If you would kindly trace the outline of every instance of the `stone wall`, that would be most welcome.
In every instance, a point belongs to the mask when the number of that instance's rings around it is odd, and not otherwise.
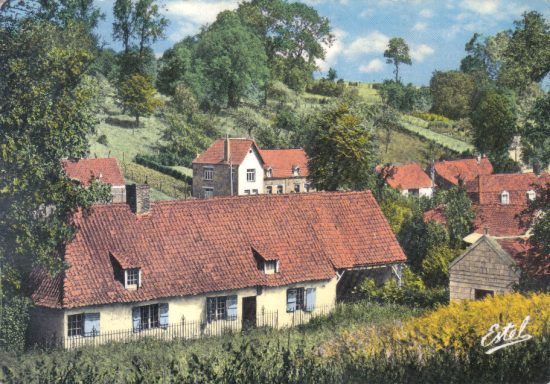
[[[496,294],[501,294],[510,292],[519,279],[518,273],[512,259],[503,257],[495,248],[491,246],[486,238],[482,238],[467,251],[464,257],[451,266],[449,270],[450,280],[450,300],[463,299],[475,299],[475,290],[483,290],[492,291]]]
[[[206,167],[213,167],[213,180],[204,180],[203,171],[205,165],[201,164],[193,164],[193,186],[192,195],[196,198],[204,198],[204,187],[210,187],[214,189],[214,197],[219,196],[231,196],[231,180],[229,176],[230,172],[230,167],[228,164],[208,165]],[[233,187],[234,195],[236,195],[238,190],[237,177],[236,178],[238,167],[234,166],[233,168],[234,178],[234,183]]]
[[[300,193],[306,192],[305,183],[306,185],[307,181],[305,177],[291,177],[293,178],[279,179],[275,179],[271,178],[265,180],[264,185],[264,190],[267,194],[267,187],[271,186],[273,191],[273,195],[277,193],[277,185],[283,185],[283,193],[290,193],[294,192],[295,185],[298,184],[300,187]]]

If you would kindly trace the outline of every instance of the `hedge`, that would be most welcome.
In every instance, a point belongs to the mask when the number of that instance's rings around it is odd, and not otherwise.
[[[152,169],[185,182],[189,185],[192,185],[192,177],[184,174],[174,169],[167,166],[163,165],[148,158],[140,155],[136,155],[135,158],[136,163]]]

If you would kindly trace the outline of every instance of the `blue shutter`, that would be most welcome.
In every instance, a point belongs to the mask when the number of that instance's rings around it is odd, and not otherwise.
[[[307,288],[306,291],[306,311],[312,312],[315,308],[316,302],[316,288]]]
[[[296,290],[294,289],[290,289],[288,290],[287,291],[287,312],[294,312],[296,309]]]
[[[167,327],[169,318],[168,317],[168,303],[160,303],[159,306],[159,323],[161,327]]]
[[[132,313],[133,327],[134,332],[139,332],[141,327],[141,314],[140,307],[135,307],[132,309]]]
[[[84,336],[98,336],[100,333],[100,314],[98,313],[87,313],[85,314],[84,315]]]
[[[237,297],[238,296],[234,295],[232,296],[228,296],[227,299],[226,303],[227,311],[227,316],[228,320],[235,320],[237,317],[237,306],[238,308],[237,301]]]

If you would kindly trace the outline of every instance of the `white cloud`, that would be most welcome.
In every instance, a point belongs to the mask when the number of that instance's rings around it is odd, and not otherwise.
[[[434,16],[434,14],[432,10],[428,9],[422,9],[419,13],[420,16],[426,18],[430,18]]]
[[[422,44],[417,46],[413,46],[410,51],[410,55],[412,59],[418,62],[422,62],[426,57],[431,55],[435,52],[433,48],[425,44]]]
[[[382,53],[387,47],[389,41],[389,37],[382,33],[378,31],[374,31],[365,36],[356,39],[344,50],[344,54],[349,57],[356,57],[362,55],[373,53]]]
[[[486,15],[493,14],[497,12],[500,4],[500,0],[462,0],[461,6],[466,9],[475,13]]]
[[[344,48],[343,40],[347,34],[346,32],[340,29],[334,29],[332,32],[335,37],[335,39],[332,45],[324,47],[326,52],[324,60],[319,60],[315,63],[321,71],[326,71],[337,62],[338,57]]]
[[[366,65],[360,66],[359,69],[360,72],[365,73],[379,72],[383,70],[384,66],[384,62],[382,60],[378,59],[373,59]]]
[[[362,18],[371,18],[375,13],[374,9],[370,8],[362,11],[359,15]]]
[[[427,26],[427,23],[423,22],[418,22],[413,26],[412,30],[415,31],[422,31],[426,30]]]
[[[214,22],[216,18],[217,14],[225,10],[233,10],[238,7],[239,1],[235,0],[206,1],[194,0],[179,1],[173,0],[167,3],[165,12],[168,17],[174,17],[178,18],[179,29],[169,36],[170,40],[175,41],[179,40],[188,35],[192,35],[197,33],[202,25]]]

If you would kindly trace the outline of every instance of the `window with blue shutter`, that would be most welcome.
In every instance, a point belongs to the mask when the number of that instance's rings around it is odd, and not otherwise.
[[[316,301],[316,288],[307,288],[306,291],[306,305],[305,310],[309,312],[313,311],[315,309]]]
[[[98,336],[100,333],[100,314],[98,313],[87,313],[85,314],[84,315],[84,336]]]
[[[296,299],[297,293],[296,289],[288,289],[287,292],[287,312],[294,312],[296,309]]]
[[[168,315],[168,303],[160,303],[159,306],[159,319],[160,327],[167,327],[169,318]]]
[[[227,319],[230,320],[235,320],[237,317],[237,296],[235,295],[233,296],[228,296],[227,299]]]
[[[133,328],[134,332],[139,332],[141,329],[141,314],[140,307],[134,307],[132,310],[132,314]]]

